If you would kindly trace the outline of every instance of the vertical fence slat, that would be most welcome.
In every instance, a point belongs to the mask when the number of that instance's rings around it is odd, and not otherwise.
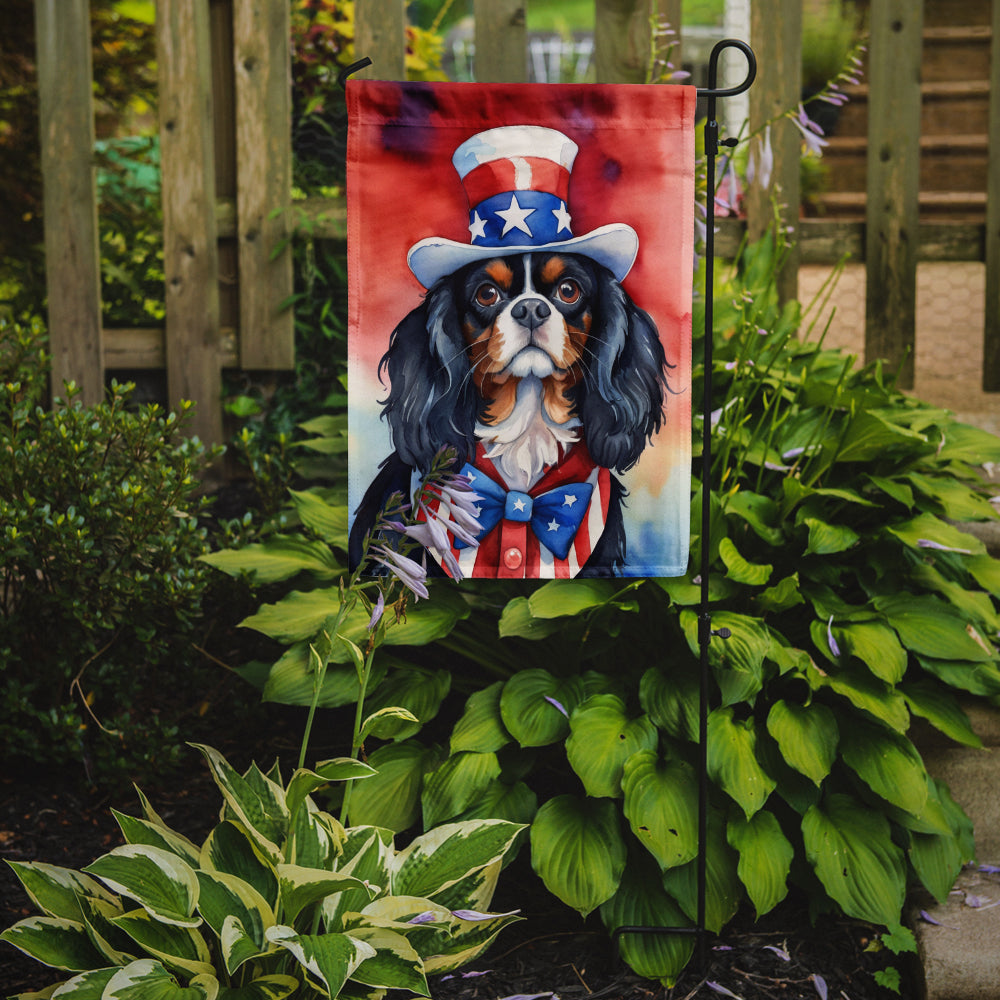
[[[911,0],[872,0],[870,14],[869,88],[866,235],[866,311],[865,360],[886,359],[894,371],[900,369],[900,388],[913,387],[916,308],[916,273],[919,214],[919,179],[923,2]]]
[[[474,0],[475,36],[475,79],[480,82],[523,82],[527,80],[527,44],[525,4],[524,0]]]
[[[166,342],[168,395],[171,405],[184,398],[198,402],[192,429],[204,441],[216,443],[222,440],[219,340],[218,262],[215,193],[213,125],[208,4],[205,0],[158,0],[156,29],[159,83],[161,156],[164,225],[164,265],[166,280]]]
[[[236,85],[237,215],[240,289],[239,344],[241,366],[246,369],[290,369],[294,367],[294,331],[292,310],[281,305],[292,294],[293,280],[288,208],[291,200],[290,77],[290,9],[287,0],[256,0],[234,4],[233,23],[235,81]],[[276,248],[284,243],[284,249],[275,255]]]
[[[751,6],[751,40],[761,71],[749,93],[750,124],[751,132],[797,105],[801,98],[801,62],[802,6],[799,0],[761,0]],[[774,201],[780,206],[781,225],[793,228],[793,244],[777,277],[778,292],[782,302],[796,298],[800,257],[799,236],[800,174],[801,136],[794,124],[786,119],[778,119],[771,128],[774,167],[768,187],[763,189],[758,178],[749,190],[747,200],[748,230],[751,239],[761,238],[774,219]],[[737,123],[730,123],[730,132],[736,132]]]
[[[88,0],[35,0],[42,167],[44,183],[44,220],[50,350],[52,355],[52,393],[62,395],[63,381],[74,380],[81,389],[80,399],[86,404],[98,403],[103,397],[100,282],[93,125],[91,38]]]
[[[991,392],[1000,391],[1000,0],[993,0],[992,11],[991,71],[989,121],[986,233],[985,257],[986,261],[986,288],[983,369],[983,390]]]
[[[384,80],[399,81],[406,79],[405,62],[405,31],[406,25],[405,0],[365,0],[355,4],[355,58],[370,57],[373,65],[358,73],[357,77]]]
[[[649,61],[651,0],[595,0],[594,57],[597,83],[643,83],[646,79]]]

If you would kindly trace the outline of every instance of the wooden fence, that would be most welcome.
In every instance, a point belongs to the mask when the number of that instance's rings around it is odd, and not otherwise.
[[[166,286],[165,329],[109,330],[101,326],[87,0],[36,0],[50,329],[54,386],[73,378],[87,402],[101,398],[106,370],[166,369],[169,401],[187,398],[198,402],[196,432],[206,441],[222,441],[221,370],[281,371],[293,366],[293,317],[282,305],[292,291],[291,253],[278,250],[292,234],[291,185],[289,0],[157,0],[157,27]],[[921,222],[918,215],[918,184],[922,0],[871,0],[868,95],[867,212],[863,222],[785,218],[797,232],[797,243],[781,279],[783,295],[794,296],[799,263],[836,262],[846,253],[865,262],[867,273],[866,355],[897,363],[910,351],[902,380],[912,385],[917,261],[986,261],[983,388],[1000,391],[1000,0],[993,0],[987,208],[985,223]],[[752,0],[751,37],[760,70],[750,94],[750,129],[800,100],[801,0]],[[681,24],[682,0],[595,0],[595,63],[598,82],[642,82],[647,72],[650,9],[674,25]],[[525,0],[474,0],[477,80],[516,82],[527,79]],[[798,206],[800,137],[790,122],[774,131],[775,169],[768,189],[748,192],[746,221],[726,220],[715,245],[720,256],[732,253],[745,228],[758,235],[772,218],[771,199]],[[356,52],[374,60],[366,75],[386,79],[404,78],[405,0],[356,0]],[[343,238],[344,202],[311,201],[297,207],[317,237]]]

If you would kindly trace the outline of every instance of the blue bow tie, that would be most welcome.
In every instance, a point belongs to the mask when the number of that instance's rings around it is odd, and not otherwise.
[[[516,490],[508,491],[468,462],[461,470],[461,474],[468,477],[472,488],[481,497],[477,504],[480,527],[476,537],[481,539],[503,519],[519,522],[528,522],[537,539],[558,558],[565,559],[589,504],[593,488],[590,483],[578,482],[564,484],[535,497]],[[462,541],[456,540],[456,548],[466,547]]]

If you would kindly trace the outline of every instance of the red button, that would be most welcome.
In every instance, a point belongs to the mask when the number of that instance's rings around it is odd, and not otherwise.
[[[515,570],[519,568],[523,561],[523,554],[521,550],[512,546],[504,551],[503,558],[504,565],[511,570]]]

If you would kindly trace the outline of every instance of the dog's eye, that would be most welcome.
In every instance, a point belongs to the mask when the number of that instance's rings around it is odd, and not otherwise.
[[[579,300],[581,293],[581,288],[575,280],[567,279],[560,282],[557,288],[557,295],[564,303],[573,304]]]
[[[488,307],[496,304],[500,297],[500,293],[496,286],[490,283],[483,283],[476,289],[475,296],[475,301],[481,306]]]

